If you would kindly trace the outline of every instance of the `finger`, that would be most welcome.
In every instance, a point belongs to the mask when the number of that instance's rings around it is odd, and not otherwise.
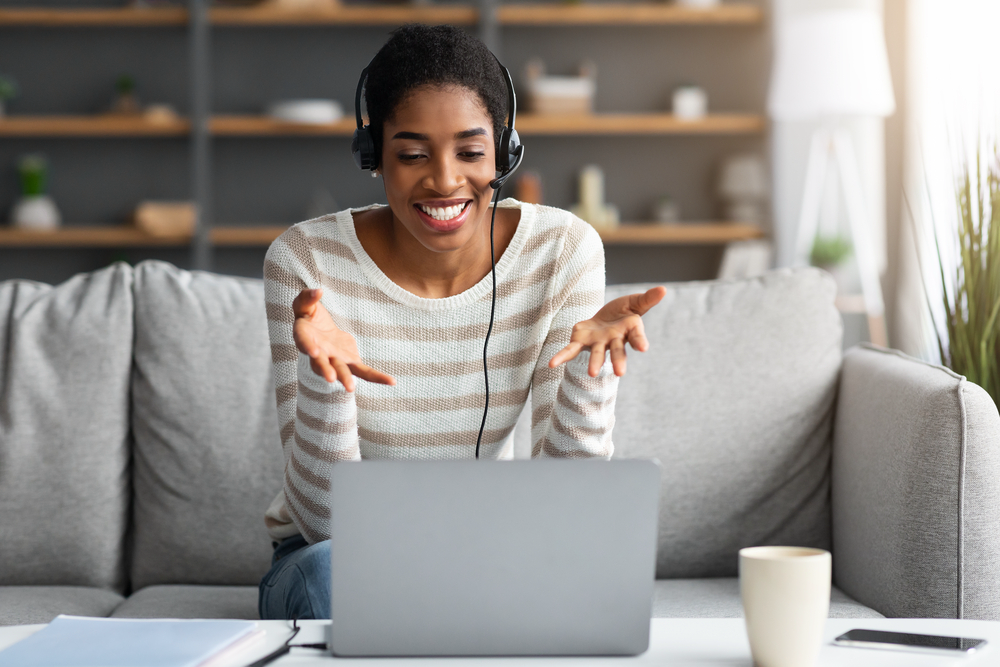
[[[332,361],[338,380],[343,384],[346,391],[350,392],[354,392],[354,379],[352,374],[346,363],[339,359],[333,357]]]
[[[637,351],[644,352],[648,349],[649,344],[644,332],[644,325],[641,319],[638,319],[636,325],[629,330],[627,334],[627,338],[630,345]]]
[[[605,355],[606,349],[604,343],[594,343],[590,349],[590,359],[588,368],[588,372],[591,377],[596,377],[600,372],[605,360]]]
[[[549,368],[555,368],[560,365],[577,357],[583,348],[583,345],[577,342],[572,342],[555,354],[551,359],[549,363]]]
[[[393,386],[396,384],[395,379],[391,376],[368,366],[360,362],[357,362],[347,365],[356,377],[372,382]]]
[[[667,292],[665,286],[658,286],[648,290],[644,293],[631,295],[631,307],[632,311],[639,315],[644,315],[647,311],[660,302]]]
[[[323,378],[328,382],[333,382],[336,378],[335,372],[331,366],[327,358],[322,356],[312,358],[311,365],[315,373]]]
[[[626,353],[623,339],[616,338],[612,340],[609,347],[612,364],[615,375],[620,377],[626,374]]]
[[[293,328],[293,339],[299,351],[313,358],[317,357],[319,352],[314,333],[307,327],[300,327],[297,323]]]
[[[294,314],[296,318],[303,317],[310,317],[314,314],[316,306],[322,295],[322,289],[317,288],[313,289],[303,289],[295,298],[292,305]]]

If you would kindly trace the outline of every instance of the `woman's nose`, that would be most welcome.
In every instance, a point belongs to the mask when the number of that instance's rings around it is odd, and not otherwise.
[[[434,191],[443,194],[449,194],[455,191],[463,185],[465,180],[456,161],[445,156],[436,158],[431,160],[431,169],[426,179],[425,186]]]

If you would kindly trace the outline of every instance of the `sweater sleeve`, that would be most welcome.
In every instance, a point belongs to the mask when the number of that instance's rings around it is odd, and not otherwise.
[[[283,489],[266,513],[265,520],[270,534],[275,540],[301,533],[310,544],[329,538],[329,483],[331,468],[336,462],[359,459],[356,398],[338,382],[331,383],[312,370],[309,357],[297,350],[293,337],[294,316],[292,302],[302,289],[324,287],[322,277],[310,250],[308,237],[297,227],[292,227],[274,242],[267,252],[264,265],[265,296],[280,432],[285,464]],[[327,287],[321,300],[337,321],[331,305],[336,295]]]
[[[590,318],[603,306],[605,281],[603,246],[597,233],[586,223],[578,223],[571,226],[549,297],[556,311],[535,368],[532,381],[532,457],[589,458],[610,458],[614,450],[611,434],[614,423],[614,409],[618,383],[609,359],[605,361],[597,377],[588,375],[589,352],[585,351],[572,360],[554,369],[547,367],[552,356],[569,343],[573,325]]]

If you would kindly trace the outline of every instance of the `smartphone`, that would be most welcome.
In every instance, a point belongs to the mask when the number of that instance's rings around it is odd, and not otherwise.
[[[955,654],[971,655],[981,649],[987,644],[986,640],[973,638],[956,637],[858,629],[854,629],[834,639],[834,643],[838,645],[864,648],[908,650],[940,654],[944,652]]]

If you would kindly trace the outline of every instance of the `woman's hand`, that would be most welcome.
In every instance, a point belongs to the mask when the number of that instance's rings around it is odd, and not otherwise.
[[[648,345],[641,316],[658,303],[666,293],[666,288],[659,286],[645,292],[620,297],[609,302],[590,319],[574,324],[570,343],[551,358],[549,367],[554,368],[577,357],[585,348],[591,350],[588,372],[591,377],[597,377],[604,362],[606,351],[610,350],[612,364],[615,375],[622,376],[626,373],[626,361],[625,342],[629,343],[635,350],[646,351]]]
[[[307,289],[301,291],[292,303],[295,319],[293,327],[293,336],[297,349],[310,357],[312,370],[330,382],[339,380],[347,391],[354,391],[354,376],[368,381],[389,385],[395,385],[394,378],[370,367],[361,362],[355,339],[350,334],[339,329],[326,309],[320,302],[323,289]]]

